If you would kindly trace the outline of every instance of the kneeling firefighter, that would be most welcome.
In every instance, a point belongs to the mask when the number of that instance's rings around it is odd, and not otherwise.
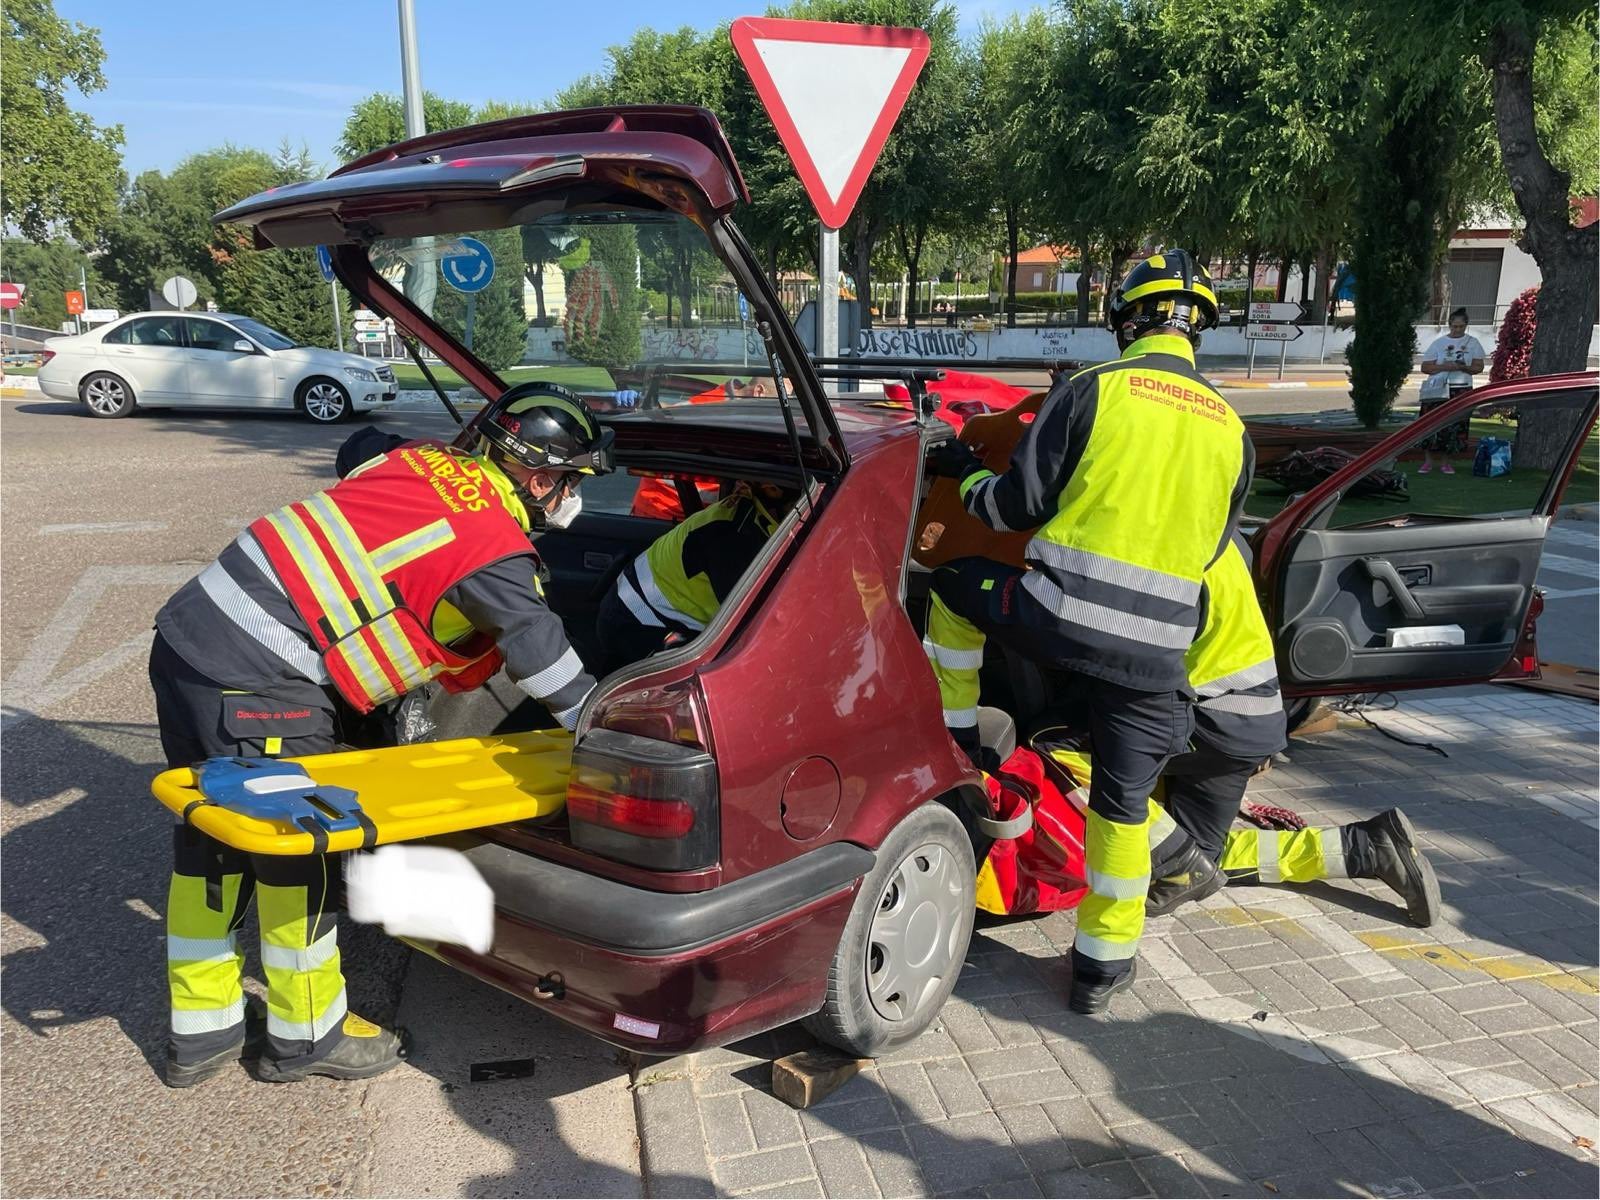
[[[775,485],[740,483],[734,492],[684,519],[633,560],[616,579],[603,601],[597,618],[597,633],[606,659],[605,672],[660,651],[672,635],[691,636],[704,629],[773,532],[794,497]]]
[[[561,619],[545,605],[531,536],[573,499],[581,477],[611,470],[611,435],[575,395],[551,384],[526,384],[504,393],[481,418],[479,454],[428,441],[403,443],[352,466],[339,484],[256,521],[160,610],[149,664],[163,750],[172,767],[216,756],[296,756],[333,751],[340,709],[366,713],[435,679],[452,692],[478,688],[501,668],[570,729],[594,681],[568,642]],[[347,1012],[330,884],[338,869],[325,856],[253,858],[179,824],[167,914],[171,1030],[166,1079],[175,1088],[197,1084],[241,1056],[247,1036],[237,931],[254,891],[269,1000],[258,1076],[283,1083],[313,1075],[363,1079],[395,1066],[401,1053],[396,1035]]]
[[[935,570],[926,639],[952,735],[977,759],[976,706],[983,641],[993,635],[1019,656],[1086,677],[1094,761],[1086,846],[1091,892],[1079,908],[1069,1007],[1080,1013],[1099,1012],[1132,978],[1150,874],[1148,799],[1166,760],[1186,747],[1191,723],[1183,658],[1202,623],[1202,576],[1226,544],[1249,486],[1254,457],[1243,424],[1193,364],[1200,333],[1217,322],[1217,303],[1208,274],[1187,251],[1153,255],[1132,270],[1108,302],[1108,321],[1123,352],[1120,358],[1074,375],[1053,387],[1001,477],[984,469],[968,446],[948,442],[935,455],[934,471],[958,480],[966,509],[998,532],[1037,529],[1026,550],[1026,570],[979,558],[958,559]]]
[[[1334,878],[1379,878],[1400,894],[1414,923],[1426,928],[1438,918],[1439,890],[1430,865],[1419,851],[1408,819],[1397,809],[1336,828],[1288,830],[1230,830],[1242,804],[1248,783],[1263,761],[1286,746],[1286,723],[1270,632],[1260,609],[1246,551],[1237,537],[1204,576],[1208,600],[1206,625],[1186,656],[1190,685],[1196,695],[1191,749],[1171,760],[1163,774],[1166,820],[1154,815],[1151,834],[1152,878],[1146,910],[1151,917],[1167,914],[1184,902],[1202,899],[1228,883],[1301,882]]]

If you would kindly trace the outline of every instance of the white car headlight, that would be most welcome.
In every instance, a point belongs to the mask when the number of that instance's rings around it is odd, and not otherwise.
[[[352,379],[360,382],[377,383],[377,377],[372,371],[360,368],[344,367],[343,372]]]

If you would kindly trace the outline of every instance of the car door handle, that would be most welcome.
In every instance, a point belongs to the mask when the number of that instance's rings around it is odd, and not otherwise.
[[[1393,564],[1384,558],[1364,557],[1360,561],[1371,578],[1387,587],[1391,595],[1407,619],[1416,620],[1425,619],[1425,612]]]

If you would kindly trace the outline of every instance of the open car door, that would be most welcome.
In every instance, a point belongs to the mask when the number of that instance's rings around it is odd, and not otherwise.
[[[1537,673],[1530,637],[1545,533],[1570,482],[1595,499],[1597,374],[1577,373],[1521,380],[1477,389],[1433,410],[1292,501],[1255,536],[1257,586],[1276,640],[1279,676],[1289,695],[1329,694],[1468,683]],[[1402,489],[1380,487],[1385,469],[1405,477]]]

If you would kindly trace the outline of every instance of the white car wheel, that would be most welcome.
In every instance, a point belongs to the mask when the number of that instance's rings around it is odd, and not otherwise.
[[[132,390],[123,379],[113,374],[101,372],[95,372],[86,377],[80,385],[80,396],[92,416],[99,418],[119,418],[128,416],[136,406]]]
[[[325,377],[315,377],[302,384],[297,398],[298,406],[313,422],[329,424],[346,419],[352,410],[349,394],[339,383]]]

